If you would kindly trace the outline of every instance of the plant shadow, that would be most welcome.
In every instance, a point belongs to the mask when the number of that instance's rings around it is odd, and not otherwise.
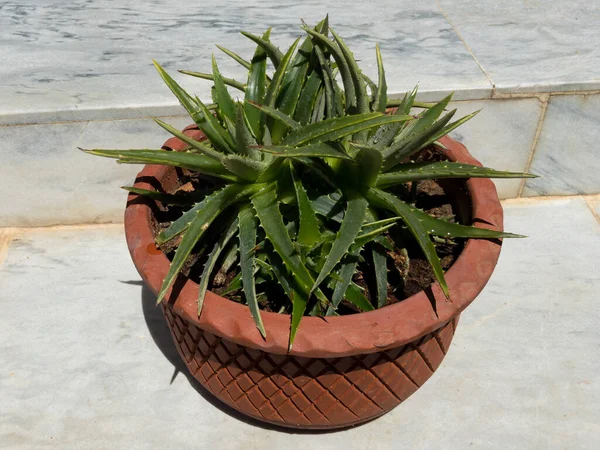
[[[199,395],[213,406],[232,417],[245,423],[254,426],[267,430],[276,431],[291,434],[325,434],[338,432],[352,427],[330,430],[306,430],[287,428],[262,422],[247,416],[222,402],[215,397],[202,386],[193,376],[178,353],[170,333],[168,326],[161,310],[156,305],[156,296],[147,286],[143,285],[142,289],[141,298],[142,307],[144,318],[152,339],[168,361],[173,365],[174,370],[171,380],[171,385],[179,374],[184,375],[190,384]]]

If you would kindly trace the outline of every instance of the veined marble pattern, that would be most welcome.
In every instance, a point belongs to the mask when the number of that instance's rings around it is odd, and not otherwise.
[[[498,92],[547,92],[600,89],[600,0],[553,1],[535,0],[506,0],[501,2],[488,0],[438,0],[441,7],[470,47],[475,56],[490,76]]]
[[[152,114],[172,114],[176,102],[152,66],[151,59],[155,58],[172,73],[177,69],[190,69],[210,72],[211,53],[218,53],[220,67],[225,74],[239,75],[245,70],[214,47],[215,42],[224,45],[247,58],[251,58],[254,44],[239,34],[241,30],[260,33],[272,24],[274,41],[284,46],[301,34],[300,18],[313,25],[329,11],[331,24],[347,40],[368,75],[376,74],[375,43],[379,41],[386,66],[390,92],[402,93],[419,83],[423,91],[434,91],[435,97],[452,90],[462,90],[461,95],[487,97],[491,91],[490,84],[432,0],[417,3],[407,0],[380,0],[375,5],[358,1],[344,5],[331,1],[294,2],[285,0],[262,2],[228,1],[185,2],[181,0],[144,0],[128,3],[106,0],[46,0],[37,2],[8,0],[0,3],[0,42],[4,64],[0,68],[0,124],[37,123],[43,121],[103,119],[144,116],[151,110]],[[209,98],[209,82],[182,76],[175,77],[203,98]]]
[[[600,159],[599,155],[600,129],[600,95],[582,96],[561,96],[551,96],[541,134],[531,163],[531,171],[541,176],[540,178],[528,180],[523,191],[523,196],[552,195],[593,194],[600,193]]]
[[[477,110],[482,110],[476,116],[451,133],[451,136],[460,141],[467,147],[471,154],[485,166],[500,170],[506,170],[518,172],[525,172],[530,151],[541,111],[540,102],[535,98],[524,99],[452,102],[449,107],[458,109],[455,118],[459,118]],[[516,198],[522,179],[494,179],[500,198]]]
[[[150,119],[80,122],[0,127],[0,140],[2,147],[2,161],[0,171],[0,227],[23,227],[59,224],[122,222],[126,194],[119,186],[130,185],[141,168],[139,165],[119,165],[113,160],[91,156],[77,150],[77,146],[88,148],[159,148],[169,135]],[[192,121],[186,117],[169,117],[163,119],[181,129]]]
[[[0,442],[3,448],[29,450],[33,448],[85,449],[89,448],[130,449],[166,448],[279,449],[351,450],[405,448],[425,449],[441,447],[451,449],[539,449],[570,448],[595,450],[600,439],[600,360],[596,356],[600,339],[600,310],[597,305],[600,274],[591,263],[600,251],[600,228],[582,198],[505,203],[505,228],[531,236],[525,239],[505,239],[497,270],[479,298],[463,313],[452,346],[440,369],[422,388],[392,412],[362,426],[340,432],[315,435],[262,428],[232,416],[192,386],[183,372],[173,377],[175,367],[182,367],[153,295],[143,288],[128,253],[121,226],[60,230],[34,230],[19,235],[9,245],[6,261],[0,266],[1,305],[0,324]]]

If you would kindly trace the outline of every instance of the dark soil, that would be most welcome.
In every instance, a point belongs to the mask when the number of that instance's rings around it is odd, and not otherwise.
[[[394,227],[389,231],[399,234],[393,236],[396,242],[400,241],[405,242],[406,250],[395,247],[393,251],[388,251],[388,297],[386,305],[394,304],[430,286],[436,280],[433,271],[416,242],[399,227]],[[416,189],[408,184],[399,194],[413,203],[419,208],[436,217],[441,217],[451,221],[457,213],[441,185],[434,181],[418,181]],[[182,197],[193,195],[197,201],[202,198],[203,192],[212,191],[220,182],[207,179],[184,169],[177,169],[179,188],[167,193],[182,195]],[[154,211],[153,229],[155,236],[166,228],[186,210],[187,206],[166,205],[156,202],[157,207]],[[258,297],[262,310],[280,312],[281,302],[269,300],[281,299],[284,293],[276,283],[263,283]],[[463,241],[436,241],[436,249],[443,268],[447,270],[456,260],[463,248]],[[353,281],[364,289],[364,293],[370,300],[374,295],[374,275],[367,259],[359,265]],[[184,275],[198,282],[204,263],[199,251],[194,251],[187,261],[182,271]],[[230,270],[227,274],[217,272],[209,288],[217,294],[223,293],[237,273],[237,270]],[[181,239],[175,239],[160,248],[171,260]],[[422,152],[419,159],[434,160],[442,160],[441,154],[433,149]],[[339,314],[346,314],[358,312],[356,307],[344,300],[338,309]],[[227,294],[226,297],[238,302],[242,301],[242,294],[239,290]],[[395,241],[388,235],[391,244]],[[401,239],[404,232],[407,239]],[[264,288],[270,284],[274,286]],[[455,182],[462,183],[459,179]]]

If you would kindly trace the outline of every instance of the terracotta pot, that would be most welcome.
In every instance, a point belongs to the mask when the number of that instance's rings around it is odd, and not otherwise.
[[[162,306],[176,346],[192,375],[211,393],[228,405],[256,419],[287,427],[302,428],[337,428],[359,424],[384,414],[402,402],[426,382],[441,363],[449,348],[460,313],[474,300],[490,278],[500,253],[500,241],[471,239],[466,243],[463,251],[446,274],[452,300],[447,302],[437,283],[401,302],[372,312],[329,318],[304,317],[299,328],[292,351],[287,353],[290,316],[261,312],[268,337],[264,341],[257,330],[247,307],[208,291],[201,317],[196,315],[197,284],[180,276]],[[152,228],[153,202],[133,194],[129,196],[125,216],[127,242],[134,262],[141,276],[154,292],[158,291],[170,265],[167,257],[155,247]],[[475,226],[502,230],[503,214],[493,183],[487,179],[472,179],[465,182],[466,189],[452,189],[458,183],[450,183],[448,192],[464,216],[471,217]],[[135,186],[147,189],[172,186],[177,180],[175,169],[158,166],[147,166],[139,173]],[[451,160],[479,164],[460,143],[446,136],[442,141]],[[176,139],[169,139],[164,148],[179,150],[185,145]],[[186,134],[202,140],[203,134],[196,129],[187,127]]]

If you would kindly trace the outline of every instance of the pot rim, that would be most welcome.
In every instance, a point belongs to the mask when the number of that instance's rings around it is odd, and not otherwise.
[[[197,317],[198,284],[180,276],[163,301],[185,320],[200,328],[243,346],[277,354],[290,354],[303,357],[330,358],[377,352],[407,344],[441,327],[463,311],[476,297],[487,283],[497,262],[501,248],[500,240],[469,239],[460,255],[445,274],[451,297],[450,302],[445,298],[437,281],[429,288],[390,306],[364,313],[323,318],[315,317],[303,317],[292,348],[288,353],[290,316],[270,312],[260,311],[268,337],[264,340],[255,325],[247,306],[232,301],[208,291],[200,318]],[[155,247],[151,221],[152,212],[149,203],[137,201],[138,195],[129,193],[125,214],[125,228],[127,243],[136,268],[155,295],[159,290],[170,263],[166,255]],[[487,178],[467,179],[466,185],[471,202],[471,215],[474,226],[503,231],[503,212],[493,182]],[[439,139],[446,148],[444,152],[451,160],[482,166],[461,143],[447,136]],[[135,187],[146,189],[155,189],[148,181],[153,178],[161,180],[171,167],[148,165],[137,175]],[[165,148],[175,148],[173,138],[165,143]]]

